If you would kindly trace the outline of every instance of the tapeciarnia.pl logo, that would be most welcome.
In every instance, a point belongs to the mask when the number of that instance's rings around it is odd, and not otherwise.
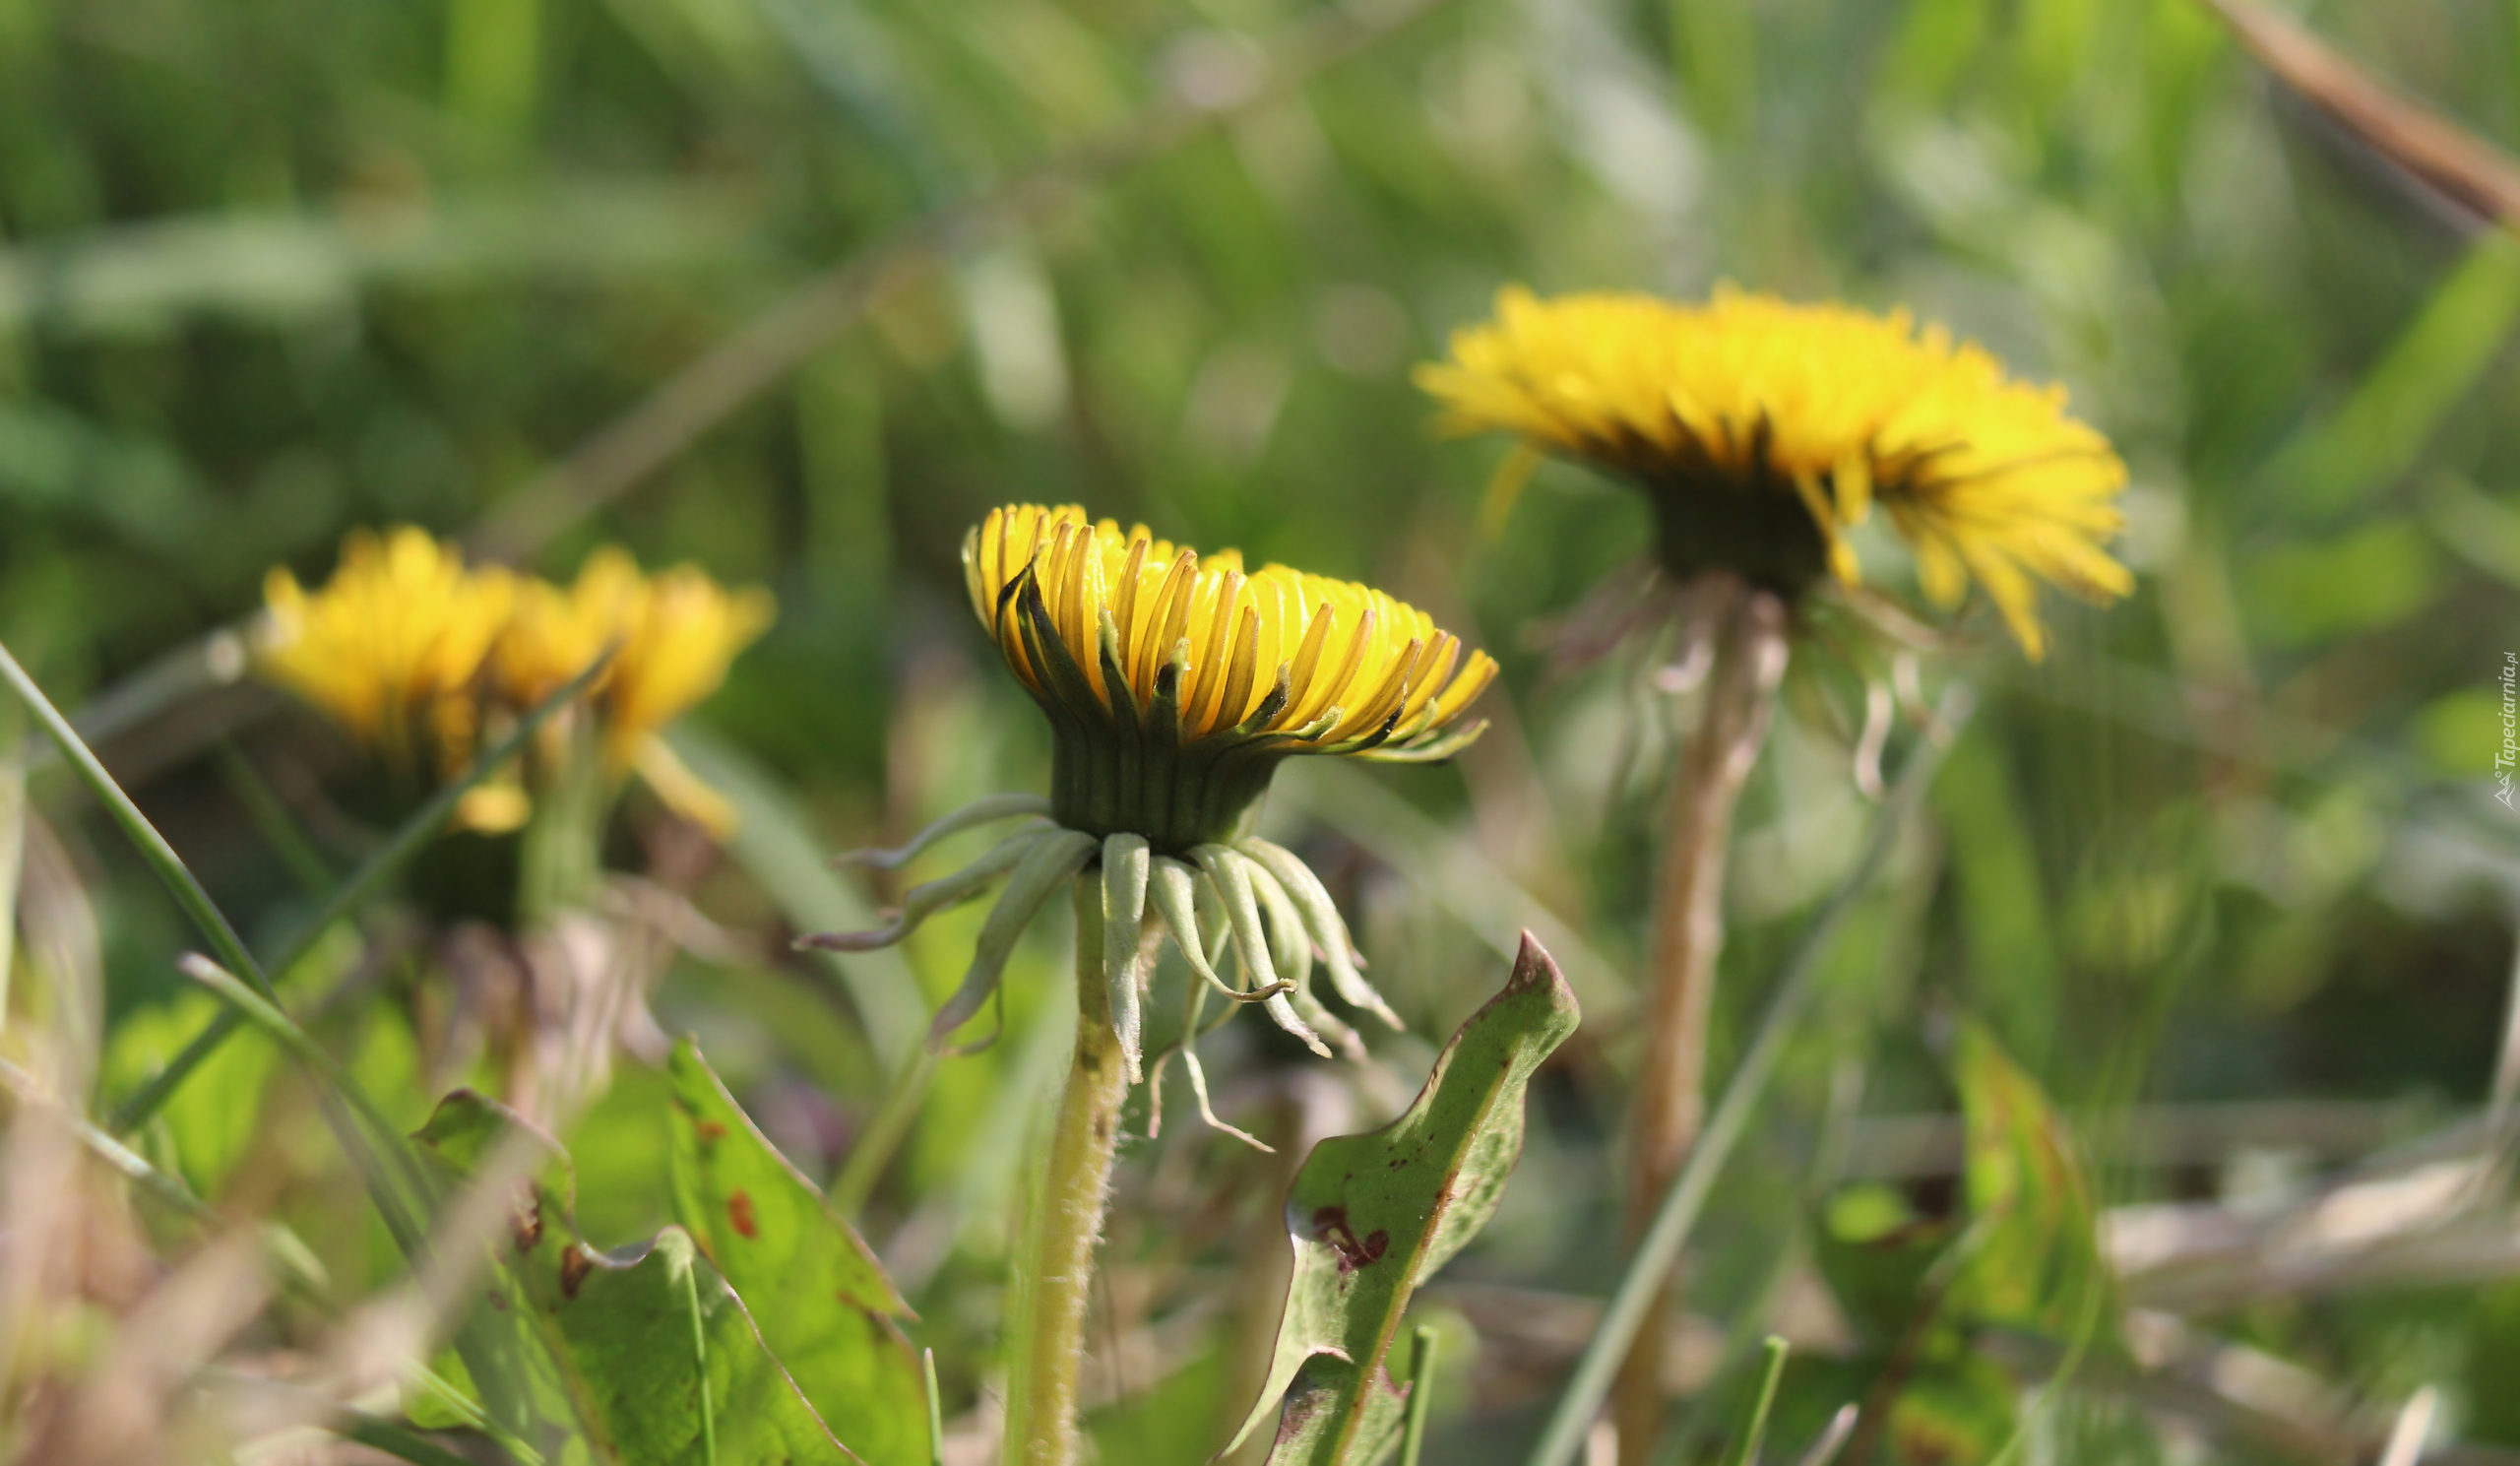
[[[2515,744],[2515,728],[2520,726],[2520,716],[2515,716],[2515,707],[2520,705],[2520,653],[2507,652],[2499,679],[2501,694],[2500,718],[2501,726],[2501,742],[2494,761],[2498,789],[2495,797],[2509,808],[2520,809],[2514,802],[2513,771],[2516,758],[2520,758],[2520,745]]]

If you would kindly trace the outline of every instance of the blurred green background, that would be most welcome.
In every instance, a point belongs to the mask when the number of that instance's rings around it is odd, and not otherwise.
[[[1937,787],[1931,823],[1841,951],[1842,1020],[1878,1038],[1862,1109],[1876,1118],[1948,1111],[1936,1035],[1976,1014],[2084,1126],[2113,1203],[2274,1195],[2487,1101],[2513,981],[2520,819],[2492,799],[2503,664],[2520,635],[2520,246],[2418,187],[2265,75],[2196,0],[1464,0],[1414,7],[1124,0],[0,0],[0,636],[70,708],[254,608],[269,565],[321,579],[350,527],[412,522],[565,575],[598,542],[776,590],[781,619],[694,722],[766,771],[761,797],[819,853],[891,838],[979,793],[1040,787],[1047,738],[966,611],[956,554],[964,529],[1001,501],[1057,502],[1393,590],[1505,661],[1488,738],[1453,769],[1288,771],[1269,817],[1329,874],[1411,1035],[1382,1043],[1380,1076],[1331,1081],[1249,1022],[1215,1044],[1228,1116],[1296,1134],[1311,1103],[1369,1123],[1407,1099],[1440,1037],[1494,988],[1518,925],[1541,924],[1588,1004],[1588,1024],[1543,1084],[1523,1173],[1448,1307],[1474,1322],[1510,1288],[1564,1305],[1614,1280],[1615,1133],[1667,699],[1627,667],[1554,677],[1526,633],[1648,544],[1642,505],[1573,469],[1544,468],[1500,537],[1472,528],[1502,444],[1438,442],[1408,373],[1507,283],[1698,294],[1721,283],[1914,311],[1988,343],[2025,376],[2060,380],[2130,461],[2127,605],[2056,608],[2058,648],[2028,667],[1982,621],[1959,663],[1987,702]],[[1252,1306],[1229,1286],[1238,1249],[1270,1245],[1265,1163],[1190,1125],[1131,1161],[1116,1223],[1105,1460],[1191,1461],[1214,1447]],[[1061,944],[1046,930],[1012,984],[1009,1042],[948,1071],[865,1228],[924,1315],[958,1411],[982,1394],[1005,1213],[1033,1098],[1055,1068]],[[884,1043],[861,974],[790,960],[775,937],[802,917],[755,852],[693,879],[700,907],[744,940],[679,963],[660,997],[807,1171],[828,1176],[877,1104]],[[158,707],[103,749],[249,933],[282,930],[306,903],[236,795],[238,754],[293,799],[345,756],[305,714],[226,689]],[[2263,1296],[2199,1320],[2370,1403],[2478,1374],[2456,1407],[2474,1437],[2520,1442],[2493,1362],[2520,1348],[2520,1299],[2426,1275],[2417,1286]],[[1813,650],[1744,815],[1718,1065],[1801,919],[1851,859],[1868,811],[1848,774],[1861,689]],[[599,505],[521,534],[490,517],[705,352],[825,307],[793,296],[880,248],[872,306]],[[2520,7],[2497,0],[2320,0],[2303,17],[2342,50],[2488,140],[2520,147]],[[102,916],[106,1053],[135,1072],[189,1027],[168,960],[186,936],[126,857],[61,798],[51,807]],[[1728,1323],[1748,1304],[1829,1086],[1815,1049],[1704,1236],[1694,1306]],[[631,1063],[578,1144],[591,1234],[623,1241],[658,1222],[658,1081]],[[1503,1339],[1453,1352],[1486,1383],[1448,1389],[1446,1461],[1509,1460],[1569,1348]],[[1028,176],[1053,159],[1057,190],[899,243],[929,213]],[[921,935],[908,959],[931,998],[951,987],[976,915]],[[1244,94],[1342,36],[1370,41],[1282,93]],[[239,1136],[189,1139],[185,1171],[216,1193]],[[634,803],[619,864],[676,857]],[[2061,1458],[2171,1460],[2174,1432]],[[1177,138],[1162,119],[1224,103],[1220,121]]]

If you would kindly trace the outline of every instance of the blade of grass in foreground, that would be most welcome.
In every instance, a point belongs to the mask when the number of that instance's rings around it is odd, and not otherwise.
[[[198,1197],[182,1179],[161,1170],[47,1094],[30,1073],[0,1057],[0,1087],[9,1091],[20,1105],[39,1109],[101,1161],[162,1206],[210,1229],[224,1229],[237,1224]],[[266,1224],[262,1231],[265,1253],[278,1272],[329,1312],[329,1281],[319,1260],[296,1235],[277,1222]]]
[[[474,1458],[457,1454],[425,1436],[392,1421],[355,1411],[344,1411],[332,1425],[333,1432],[345,1438],[415,1466],[478,1466]]]
[[[0,645],[0,676],[43,728],[90,792],[107,811],[217,954],[217,961],[193,958],[199,976],[251,1016],[263,1021],[308,1066],[323,1114],[402,1251],[415,1262],[425,1255],[426,1243],[416,1211],[429,1192],[402,1137],[352,1080],[282,1012],[271,981],[183,861],[99,762],[92,750],[10,653]]]
[[[1438,1337],[1434,1328],[1421,1324],[1414,1330],[1406,1421],[1400,1448],[1400,1466],[1420,1466],[1433,1387],[1433,1369]]]
[[[320,899],[339,883],[339,877],[257,768],[230,737],[217,742],[211,756],[220,776],[268,846],[306,896]]]
[[[21,749],[22,717],[14,701],[0,700],[0,1034],[6,1029],[14,955],[15,915],[21,872],[28,771]]]
[[[207,940],[220,964],[244,978],[267,997],[274,995],[270,982],[228,923],[180,859],[105,770],[90,748],[8,651],[0,645],[0,676],[38,722],[87,787]]]
[[[876,1114],[853,1142],[849,1155],[826,1192],[834,1209],[853,1224],[857,1223],[877,1183],[917,1116],[937,1070],[936,1058],[922,1051],[914,1056],[893,1083]]]
[[[1764,1364],[1750,1414],[1725,1458],[1725,1466],[1755,1466],[1767,1423],[1773,1408],[1789,1353],[1787,1341],[1771,1335],[1764,1343]]]
[[[922,1350],[925,1404],[929,1444],[930,1466],[944,1466],[941,1409],[933,1348]]]
[[[572,681],[530,711],[507,737],[475,758],[460,778],[444,787],[407,820],[347,878],[276,953],[269,970],[284,975],[305,955],[331,926],[352,913],[384,887],[441,829],[465,795],[490,774],[521,752],[544,721],[580,696],[611,660],[608,651]],[[200,1065],[244,1022],[244,1013],[232,1007],[222,1011],[140,1090],[116,1111],[109,1127],[117,1134],[128,1134],[150,1120]]]
[[[1717,1179],[1748,1125],[1802,1013],[1815,995],[1820,961],[1854,905],[1881,871],[1951,743],[1959,736],[1975,705],[1970,691],[1962,684],[1947,692],[1934,720],[1944,734],[1922,741],[1909,759],[1857,862],[1827,899],[1790,951],[1754,1039],[1741,1057],[1705,1131],[1663,1200],[1530,1460],[1532,1466],[1570,1466],[1616,1372],[1697,1220]]]
[[[1510,961],[1517,955],[1522,930],[1539,935],[1586,1007],[1607,1013],[1626,1009],[1636,1000],[1632,986],[1571,926],[1465,841],[1373,779],[1329,759],[1305,759],[1280,777],[1277,796],[1364,849],[1396,870],[1433,873],[1424,891],[1491,950]]]
[[[0,677],[34,716],[85,785],[126,836],[213,949],[216,959],[205,964],[233,987],[212,984],[252,1016],[266,1018],[292,1051],[309,1062],[327,1119],[367,1185],[373,1201],[407,1256],[420,1257],[425,1243],[413,1209],[428,1192],[401,1136],[353,1081],[281,1011],[272,982],[183,861],[99,762],[92,750],[10,653],[0,645]]]

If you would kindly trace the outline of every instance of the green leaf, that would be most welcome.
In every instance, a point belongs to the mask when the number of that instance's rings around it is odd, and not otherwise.
[[[562,1241],[542,1267],[526,1258],[520,1268],[528,1303],[555,1337],[555,1357],[604,1458],[656,1463],[706,1462],[713,1466],[783,1466],[788,1462],[856,1460],[838,1441],[770,1353],[741,1303],[681,1228],[666,1227],[649,1243],[606,1255],[574,1241]]]
[[[1385,1359],[1414,1288],[1463,1247],[1494,1212],[1522,1145],[1525,1087],[1539,1064],[1581,1021],[1575,997],[1547,953],[1527,933],[1507,985],[1454,1035],[1411,1110],[1383,1130],[1320,1142],[1296,1175],[1285,1212],[1295,1259],[1268,1382],[1234,1441],[1236,1446],[1284,1396],[1273,1466],[1323,1466],[1369,1461],[1398,1436],[1406,1396],[1384,1370]]]
[[[1957,1222],[1918,1217],[1897,1190],[1874,1182],[1848,1187],[1831,1196],[1813,1233],[1813,1261],[1841,1308],[1870,1346],[1885,1349],[1902,1335],[1926,1292],[1927,1280],[1960,1232]]]
[[[921,1370],[916,1357],[893,1320],[913,1315],[863,1241],[812,1185],[752,1124],[688,1038],[676,1044],[668,1067],[674,1102],[672,1173],[675,1216],[750,1308],[766,1343],[837,1436],[874,1466],[924,1466],[929,1457]]]
[[[1984,1357],[1956,1347],[1949,1355],[1928,1361],[1906,1385],[1889,1411],[1887,1434],[1890,1459],[1902,1466],[1984,1466],[1994,1459],[2014,1434],[2019,1384],[2006,1370]]]
[[[606,1253],[588,1246],[569,1224],[567,1159],[555,1146],[501,1243],[486,1297],[488,1311],[518,1322],[504,1337],[503,1389],[524,1392],[541,1437],[533,1443],[555,1466],[613,1461],[674,1466],[762,1466],[860,1460],[836,1438],[765,1344],[744,1305],[683,1228],[667,1227],[646,1242]],[[503,1108],[467,1090],[444,1100],[418,1137],[426,1150],[459,1176],[481,1162],[508,1133],[528,1126]]]
[[[2510,1381],[2520,1377],[2520,1282],[2503,1281],[2475,1292],[2465,1312],[2466,1356],[2464,1372],[2470,1413],[2462,1432],[2468,1439],[2487,1444],[2520,1447],[2520,1392],[2509,1388]]]
[[[2423,307],[2336,411],[2295,435],[2269,466],[2263,478],[2302,518],[2340,514],[2413,468],[2445,419],[2464,402],[2495,359],[2520,314],[2520,241],[2503,229],[2487,229],[2456,268],[2446,274]]]
[[[2408,521],[2392,520],[2369,524],[2330,537],[2297,540],[2253,549],[2239,575],[2251,625],[2270,640],[2288,647],[2302,647],[2397,625],[2426,609],[2449,586],[2431,536]]]
[[[2078,1145],[2037,1082],[2006,1055],[1987,1030],[1973,1022],[1961,1027],[1952,1063],[1967,1129],[1965,1190],[1973,1221],[1972,1252],[1955,1283],[1954,1304],[1976,1320],[2016,1324],[2057,1332],[2069,1331],[2090,1301],[2090,1290],[2104,1285],[2091,1185]]]

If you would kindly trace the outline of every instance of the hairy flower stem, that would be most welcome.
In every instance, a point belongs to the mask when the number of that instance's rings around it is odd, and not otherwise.
[[[1075,881],[1078,1020],[1072,1063],[1053,1120],[1048,1152],[1015,1275],[1015,1358],[1012,1362],[1003,1462],[1008,1466],[1070,1466],[1081,1458],[1076,1431],[1080,1376],[1096,1248],[1100,1240],[1128,1082],[1120,1044],[1113,1027],[1103,967],[1102,881],[1090,875]],[[1142,968],[1152,955],[1153,942],[1141,941],[1137,962]]]
[[[1723,889],[1734,807],[1763,744],[1775,691],[1788,658],[1786,607],[1775,595],[1721,572],[1697,585],[1696,612],[1710,621],[1715,654],[1699,725],[1680,751],[1669,798],[1655,893],[1650,957],[1647,1050],[1631,1117],[1627,1227],[1631,1245],[1650,1224],[1655,1208],[1695,1144],[1703,1118],[1707,1031],[1723,926]],[[1620,1461],[1648,1462],[1664,1416],[1664,1323],[1678,1300],[1676,1278],[1658,1302],[1622,1366],[1613,1401]]]

